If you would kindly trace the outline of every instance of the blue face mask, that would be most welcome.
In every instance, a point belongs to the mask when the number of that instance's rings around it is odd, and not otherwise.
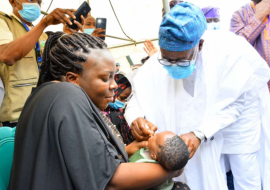
[[[174,64],[171,66],[163,66],[168,72],[171,77],[175,79],[183,79],[189,77],[194,71],[196,69],[195,60],[193,61],[191,61],[190,66],[186,67],[182,67],[175,64]]]
[[[93,28],[89,29],[84,29],[84,33],[86,33],[90,35],[92,34],[95,29],[96,28]]]
[[[216,23],[212,22],[213,23],[207,23],[207,30],[219,30],[220,28],[220,23]]]
[[[116,98],[114,103],[110,102],[109,105],[113,108],[117,110],[120,108],[123,108],[125,104],[125,103],[120,101],[117,99]]]
[[[196,48],[193,58],[193,59],[194,60],[190,61],[190,65],[186,67],[179,66],[175,64],[173,64],[170,66],[163,66],[168,72],[171,77],[175,79],[183,79],[188,77],[193,73],[196,68],[196,61],[198,49],[196,46],[197,50]]]
[[[22,10],[18,10],[18,12],[23,19],[28,22],[33,22],[38,19],[41,14],[40,7],[37,3],[22,3],[18,1],[16,1],[22,4],[23,8]]]

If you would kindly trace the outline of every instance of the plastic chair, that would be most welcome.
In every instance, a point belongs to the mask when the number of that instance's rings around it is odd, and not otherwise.
[[[13,159],[14,146],[14,142],[15,132],[16,128],[4,127],[0,127],[0,190],[7,190],[9,184],[11,171]]]

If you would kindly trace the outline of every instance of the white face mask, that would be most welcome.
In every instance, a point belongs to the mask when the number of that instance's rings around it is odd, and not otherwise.
[[[220,28],[220,24],[218,21],[217,23],[213,22],[211,23],[207,23],[207,30],[219,30]]]

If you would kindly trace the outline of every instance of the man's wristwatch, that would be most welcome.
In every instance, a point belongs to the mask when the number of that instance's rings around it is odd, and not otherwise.
[[[205,135],[201,132],[197,130],[198,131],[190,131],[193,132],[196,137],[202,142],[200,143],[204,142],[205,138]]]

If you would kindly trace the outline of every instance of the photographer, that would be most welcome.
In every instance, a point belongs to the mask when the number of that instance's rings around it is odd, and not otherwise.
[[[41,14],[40,6],[41,7],[42,0],[9,0],[13,10],[10,16],[0,11],[0,77],[4,83],[5,93],[2,105],[0,109],[0,122],[2,122],[4,126],[8,126],[13,127],[17,125],[17,122],[24,105],[33,87],[35,87],[37,83],[39,75],[38,65],[42,62],[42,51],[47,38],[47,34],[43,33],[44,29],[50,25],[64,24],[67,23],[72,24],[66,15],[70,17],[74,18],[75,9],[55,9],[34,27],[32,23],[33,22],[38,19]],[[73,22],[77,25],[79,29],[83,27],[81,24],[75,21]],[[66,33],[76,32],[71,30],[66,28]]]
[[[86,33],[95,37],[100,37],[98,38],[104,37],[106,37],[104,36],[106,35],[101,33],[106,31],[105,30],[100,28],[96,28],[96,19],[90,15],[85,19],[85,24],[83,28],[84,32],[85,33]]]

